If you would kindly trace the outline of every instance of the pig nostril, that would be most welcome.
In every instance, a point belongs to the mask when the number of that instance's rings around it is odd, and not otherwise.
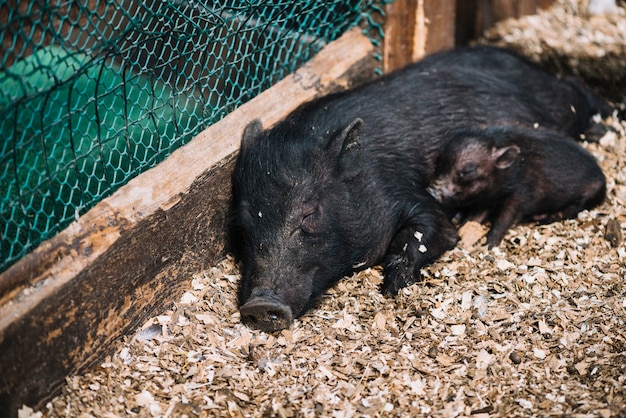
[[[283,320],[279,312],[273,311],[269,311],[263,314],[258,316],[252,315],[246,315],[242,316],[242,322],[252,326],[256,325],[258,327],[263,324],[269,322],[277,322]]]
[[[255,316],[251,315],[245,315],[241,317],[241,321],[245,324],[252,327],[256,328],[255,324],[257,323],[257,319]]]
[[[280,315],[278,312],[274,311],[268,311],[267,314],[267,318],[271,321],[277,321],[280,319]]]

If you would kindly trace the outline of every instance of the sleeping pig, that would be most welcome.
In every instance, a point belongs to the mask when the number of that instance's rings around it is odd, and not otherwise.
[[[579,211],[595,206],[603,200],[605,193],[605,178],[594,157],[570,138],[549,130],[536,130],[505,126],[482,129],[464,129],[451,136],[440,154],[433,183],[427,189],[450,212],[461,212],[467,220],[480,222],[491,221],[491,227],[487,235],[487,243],[489,247],[497,246],[511,226],[521,221],[538,221],[544,223],[575,217]]]
[[[443,208],[426,190],[433,179],[437,158],[450,132],[465,126],[480,128],[504,124],[530,128],[536,124],[575,138],[586,130],[591,116],[603,107],[601,102],[566,80],[555,77],[529,61],[502,49],[490,47],[472,47],[434,54],[414,64],[362,86],[323,97],[304,104],[273,126],[265,127],[258,121],[251,122],[245,130],[232,179],[233,203],[230,229],[234,252],[243,267],[239,294],[241,319],[245,324],[266,331],[277,331],[291,326],[293,320],[314,306],[321,295],[343,277],[357,270],[380,264],[384,266],[382,293],[392,295],[420,278],[420,269],[457,244],[457,232]]]

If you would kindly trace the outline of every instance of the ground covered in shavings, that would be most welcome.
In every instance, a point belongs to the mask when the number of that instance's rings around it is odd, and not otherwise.
[[[626,2],[621,0],[613,12],[593,15],[589,13],[589,3],[602,4],[609,4],[612,0],[557,0],[551,9],[516,20],[505,20],[486,32],[480,42],[504,46],[517,51],[557,73],[574,74],[605,96],[620,101],[624,99],[626,88],[626,15]]]
[[[577,219],[546,225],[521,225],[513,228],[499,248],[489,250],[480,244],[485,228],[471,224],[462,229],[463,243],[423,271],[424,281],[403,290],[396,299],[382,297],[378,290],[382,280],[380,269],[369,269],[343,280],[324,297],[318,308],[295,322],[294,328],[274,335],[252,330],[240,324],[236,296],[238,273],[231,259],[190,279],[190,287],[181,300],[147,323],[98,368],[84,375],[69,378],[62,394],[37,413],[24,406],[20,416],[83,417],[167,416],[171,417],[244,416],[314,417],[389,416],[477,417],[626,417],[626,244],[620,235],[626,231],[626,123],[611,117],[606,121],[613,129],[596,144],[583,144],[596,156],[607,178],[608,198],[596,209],[582,212]],[[567,2],[560,2],[556,9],[542,14],[551,23],[542,25],[545,31],[559,31],[554,14],[568,14]],[[515,31],[519,21],[512,21],[509,40],[522,44],[523,32]]]

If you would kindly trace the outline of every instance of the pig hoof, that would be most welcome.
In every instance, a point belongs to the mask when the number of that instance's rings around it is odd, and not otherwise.
[[[397,296],[400,290],[416,282],[412,277],[408,279],[405,278],[397,279],[392,282],[388,283],[383,283],[382,289],[381,291],[384,296],[388,296],[393,297]]]
[[[405,257],[399,256],[393,256],[387,264],[385,271],[385,278],[381,289],[383,294],[395,297],[401,289],[417,282],[411,270],[408,266],[408,261]]]
[[[242,323],[252,328],[267,332],[274,332],[289,328],[292,324],[293,320],[293,316],[289,307],[279,303],[262,298],[254,298],[245,303],[240,309],[241,319]]]

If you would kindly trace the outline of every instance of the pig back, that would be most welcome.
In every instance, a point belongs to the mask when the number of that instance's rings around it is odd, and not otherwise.
[[[587,116],[571,112],[571,102],[577,93],[576,89],[547,73],[539,67],[508,52],[495,48],[467,48],[433,55],[413,65],[358,88],[324,97],[304,105],[291,115],[286,122],[299,131],[294,137],[306,138],[316,131],[329,133],[338,132],[358,117],[364,121],[362,140],[365,168],[370,169],[373,176],[383,177],[383,184],[414,186],[418,184],[425,187],[432,178],[437,155],[450,133],[463,128],[482,128],[495,125],[506,125],[530,127],[537,125],[556,130],[569,130],[576,120]]]

